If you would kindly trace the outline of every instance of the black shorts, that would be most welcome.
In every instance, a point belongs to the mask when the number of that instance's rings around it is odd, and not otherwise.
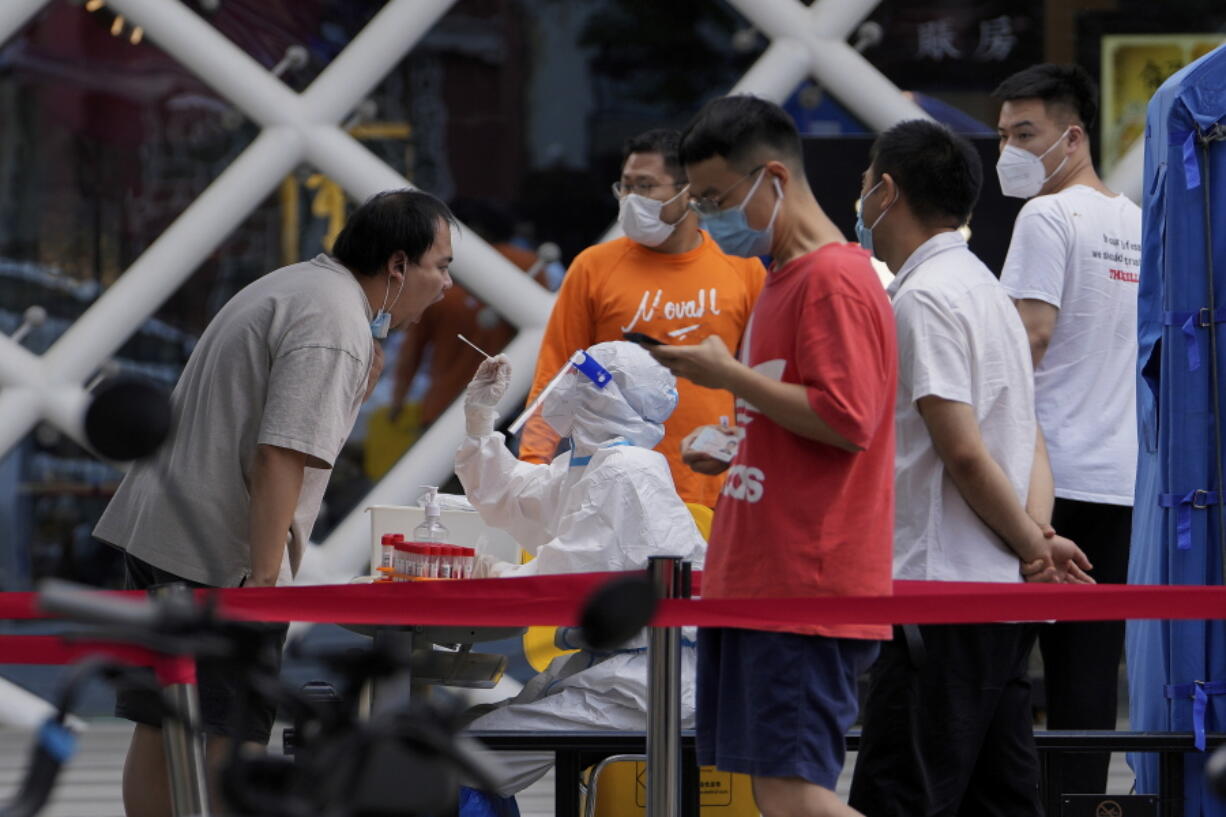
[[[257,698],[250,701],[243,724],[234,722],[241,691],[233,672],[215,661],[204,659],[197,662],[197,686],[200,704],[202,729],[205,733],[238,739],[244,742],[268,743],[276,713],[276,706]],[[162,721],[162,707],[157,693],[142,689],[119,689],[116,699],[115,716],[160,729]],[[180,582],[194,588],[207,587],[200,583],[184,579],[125,553],[125,589],[145,590],[161,585]],[[288,625],[267,625],[278,630],[279,641],[276,657],[278,667]]]

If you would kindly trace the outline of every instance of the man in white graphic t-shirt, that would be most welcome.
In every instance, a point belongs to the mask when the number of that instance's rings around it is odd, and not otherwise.
[[[1136,306],[1140,259],[1141,212],[1135,203],[1105,187],[1093,167],[1088,134],[1097,110],[1097,90],[1091,77],[1079,66],[1035,65],[1006,79],[992,94],[1002,102],[998,125],[1001,149],[998,172],[1003,194],[1028,199],[1017,219],[1001,280],[1019,310],[1029,338],[1034,366],[1037,416],[1049,450],[1056,498],[1051,520],[1038,520],[1079,544],[1094,565],[1098,583],[1126,582],[1137,449],[1135,412]],[[1117,676],[1124,630],[1122,622],[1071,622],[1043,626],[1038,640],[1044,660],[1048,729],[1114,729],[1117,710]],[[1105,790],[1108,754],[1068,754],[1062,761],[1062,792],[1098,793]]]

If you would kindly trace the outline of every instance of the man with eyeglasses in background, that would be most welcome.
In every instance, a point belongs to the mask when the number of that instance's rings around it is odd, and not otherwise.
[[[626,236],[587,248],[576,257],[563,281],[542,341],[529,402],[542,390],[575,351],[602,342],[622,339],[625,333],[641,333],[666,344],[691,345],[716,336],[730,349],[737,348],[766,273],[758,259],[729,256],[701,228],[689,205],[688,183],[678,160],[679,132],[669,129],[653,129],[628,140],[624,146],[621,178],[612,187],[619,204],[619,222]],[[733,395],[678,381],[679,406],[665,424],[665,437],[656,448],[667,458],[678,493],[684,501],[713,508],[723,483],[723,475],[697,473],[681,462],[681,441],[693,428],[733,420]],[[558,436],[537,416],[525,426],[519,456],[528,462],[549,463],[557,448]]]

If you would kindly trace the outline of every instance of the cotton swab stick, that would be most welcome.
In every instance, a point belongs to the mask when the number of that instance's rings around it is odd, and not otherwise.
[[[490,355],[464,336],[464,335],[457,333],[458,338],[465,343],[488,359],[493,357]]]

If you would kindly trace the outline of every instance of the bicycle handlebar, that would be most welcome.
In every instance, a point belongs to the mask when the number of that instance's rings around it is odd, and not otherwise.
[[[327,718],[279,683],[274,675],[264,679],[257,673],[268,637],[251,626],[215,617],[208,598],[201,600],[183,587],[151,599],[125,598],[61,580],[47,580],[39,584],[38,609],[58,617],[103,626],[119,632],[107,639],[150,645],[157,653],[220,657],[245,677],[250,693],[294,705],[311,714],[328,735],[312,750],[310,768],[282,769],[270,777],[268,768],[252,765],[253,777],[243,776],[242,760],[236,752],[222,784],[237,786],[235,801],[247,800],[248,814],[271,813],[295,817],[316,812],[323,805],[349,804],[339,814],[366,814],[352,792],[335,790],[335,783],[354,785],[372,768],[403,762],[405,749],[414,757],[433,757],[445,762],[442,768],[458,769],[484,789],[496,790],[507,775],[504,767],[478,743],[458,732],[459,720],[429,708],[405,710],[376,724],[361,724],[351,713],[338,719]],[[62,766],[71,752],[73,734],[62,725],[77,689],[91,673],[106,672],[115,681],[127,672],[116,663],[82,663],[60,702],[59,715],[46,723],[34,746],[30,767],[16,800],[0,810],[0,817],[33,817],[45,806]],[[618,642],[645,625],[656,600],[649,581],[640,576],[606,585],[590,599],[582,621],[587,634],[602,644]],[[353,682],[402,671],[407,657],[373,651],[357,657],[332,656],[331,663]],[[445,788],[456,784],[439,775],[437,782]],[[394,792],[387,796],[403,801],[405,792]],[[294,788],[295,797],[285,798],[287,785]],[[142,684],[134,674],[127,682]],[[327,777],[340,779],[321,786]],[[422,813],[438,812],[421,806]]]
[[[38,584],[37,606],[39,610],[58,617],[85,623],[108,625],[145,630],[156,630],[163,617],[154,603],[148,600],[138,600],[114,596],[83,585],[56,579],[47,579]]]

